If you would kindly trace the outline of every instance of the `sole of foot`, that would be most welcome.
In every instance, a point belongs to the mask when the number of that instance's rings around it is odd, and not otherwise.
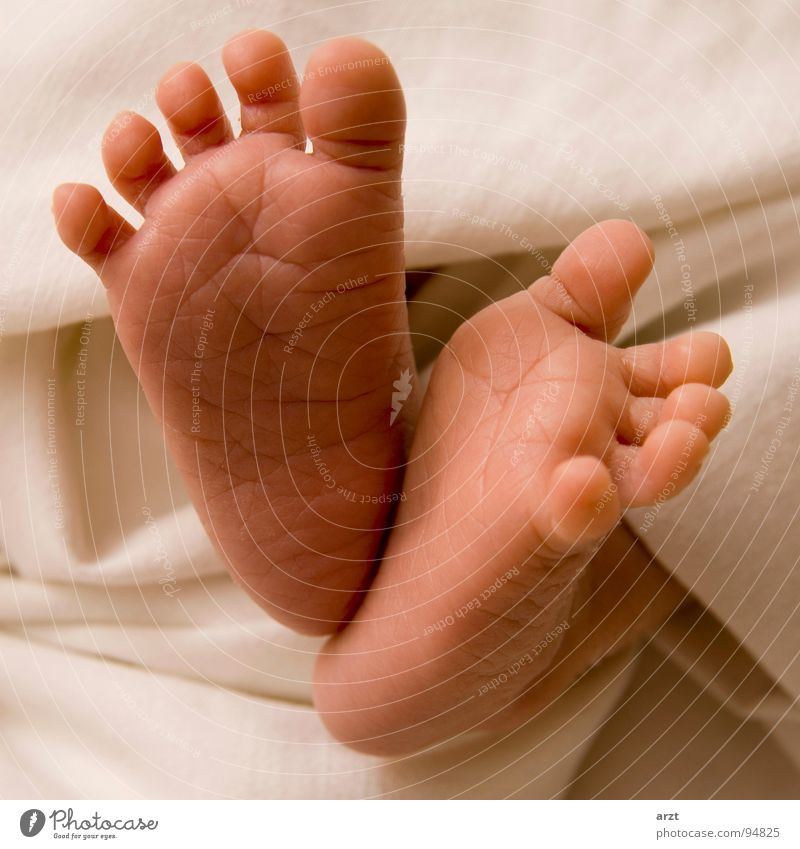
[[[635,294],[652,269],[653,249],[646,235],[628,221],[606,221],[584,232],[565,250],[548,275],[512,297],[492,305],[461,326],[437,362],[421,411],[405,483],[406,494],[380,570],[355,619],[331,640],[316,664],[315,703],[335,737],[373,755],[399,755],[441,742],[466,731],[506,728],[527,720],[540,683],[554,662],[583,592],[582,575],[595,549],[620,521],[623,509],[669,499],[691,482],[728,415],[728,400],[717,390],[732,369],[726,342],[714,334],[700,332],[656,344],[620,349],[609,344],[627,318]]]
[[[284,44],[272,33],[248,30],[226,44],[222,60],[240,103],[241,132],[235,137],[214,86],[200,66],[187,62],[170,69],[157,86],[156,99],[185,163],[178,169],[165,154],[158,129],[138,114],[122,113],[110,124],[103,141],[102,156],[112,185],[145,219],[137,230],[90,185],[65,183],[56,189],[52,207],[62,241],[94,270],[105,286],[118,335],[154,412],[163,424],[170,452],[209,534],[235,579],[273,616],[301,632],[330,633],[355,609],[369,580],[397,496],[413,397],[399,413],[392,399],[399,381],[409,392],[414,379],[404,289],[403,216],[400,185],[405,106],[397,76],[385,55],[372,44],[351,37],[324,44],[311,57],[301,85]]]

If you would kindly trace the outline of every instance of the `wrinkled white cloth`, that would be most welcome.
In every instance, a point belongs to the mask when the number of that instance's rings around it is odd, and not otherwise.
[[[161,126],[152,98],[156,80],[171,61],[201,60],[231,109],[235,100],[222,72],[218,49],[225,38],[248,25],[274,28],[286,39],[300,67],[316,43],[333,36],[358,33],[379,43],[396,63],[409,103],[406,184],[409,263],[421,267],[514,253],[510,274],[486,259],[480,288],[494,296],[536,277],[546,254],[598,218],[630,217],[650,231],[660,251],[656,271],[641,295],[627,335],[639,339],[702,326],[723,330],[732,341],[738,368],[729,385],[737,413],[698,484],[678,501],[628,517],[663,563],[758,663],[771,698],[765,721],[797,728],[793,704],[800,690],[797,561],[800,421],[795,399],[798,344],[792,318],[800,313],[796,196],[798,177],[795,50],[800,22],[783,3],[721,4],[709,12],[681,4],[451,2],[375,2],[344,7],[286,2],[48,3],[22,8],[3,36],[0,327],[0,551],[7,564],[0,593],[0,795],[11,796],[361,797],[366,796],[551,796],[564,794],[630,676],[623,658],[595,670],[557,706],[512,737],[487,746],[467,740],[440,752],[388,764],[347,751],[329,739],[310,708],[309,677],[317,642],[291,634],[262,615],[225,576],[165,456],[163,442],[114,339],[101,286],[56,240],[48,212],[51,189],[64,179],[93,182],[136,223],[138,217],[114,197],[100,168],[99,138],[109,118],[119,109],[136,109]],[[758,715],[767,697],[742,702],[735,681],[699,664],[706,633],[688,628],[660,647],[698,675],[742,721]],[[470,313],[476,293],[466,275],[448,277],[443,297],[458,314]],[[788,751],[798,735],[782,733]]]

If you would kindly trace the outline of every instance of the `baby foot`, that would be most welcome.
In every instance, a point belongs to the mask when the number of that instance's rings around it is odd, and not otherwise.
[[[438,360],[420,416],[405,483],[408,500],[402,503],[381,569],[355,618],[329,642],[316,667],[316,702],[329,728],[340,739],[374,754],[397,754],[433,744],[467,729],[500,727],[529,719],[533,695],[555,657],[586,590],[580,575],[600,540],[619,522],[623,508],[669,499],[691,480],[729,412],[726,398],[716,390],[732,369],[726,343],[715,334],[699,333],[658,344],[619,349],[608,344],[628,316],[633,296],[652,268],[653,252],[648,238],[631,223],[610,220],[586,231],[563,252],[550,274],[523,291],[482,311],[459,329]]]
[[[174,67],[160,82],[155,97],[187,164],[178,172],[164,154],[158,130],[138,114],[124,113],[108,128],[102,154],[112,184],[145,218],[138,232],[87,185],[61,185],[53,197],[60,238],[95,270],[105,285],[118,335],[153,409],[164,425],[170,450],[208,532],[235,576],[272,615],[302,632],[331,632],[348,613],[368,578],[393,503],[404,455],[404,419],[414,399],[397,415],[393,384],[400,380],[407,389],[413,366],[406,319],[400,175],[405,113],[399,82],[386,56],[374,46],[355,38],[332,41],[313,53],[301,88],[284,44],[273,34],[249,30],[227,44],[222,58],[241,105],[241,135],[235,139],[210,80],[197,64]],[[313,141],[313,153],[305,153],[306,136]]]

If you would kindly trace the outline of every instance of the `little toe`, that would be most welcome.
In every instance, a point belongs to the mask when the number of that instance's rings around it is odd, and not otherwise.
[[[649,275],[653,265],[654,251],[648,236],[632,222],[621,220],[608,220],[592,226],[577,237],[562,253],[554,264],[551,273],[532,284],[531,291],[541,303],[563,318],[579,327],[594,338],[609,341],[615,337],[628,317],[634,296]]]
[[[622,504],[632,507],[660,503],[677,494],[695,477],[709,449],[708,439],[702,430],[689,422],[681,420],[671,420],[658,425],[645,439],[641,447],[617,446],[613,451],[611,461],[613,476]]]
[[[55,189],[52,204],[57,230],[61,239],[68,248],[83,259],[102,277],[102,270],[109,257],[134,235],[135,229],[114,210],[108,207],[97,188],[84,184],[62,184]]]
[[[354,167],[366,167],[378,169],[399,169],[402,159],[401,145],[405,129],[405,103],[400,83],[390,61],[380,49],[368,42],[355,38],[342,38],[327,43],[316,50],[309,61],[300,96],[302,118],[306,132],[313,142],[315,151]]]
[[[134,112],[123,112],[116,116],[105,132],[102,143],[102,155],[106,171],[112,184],[122,197],[142,213],[149,199],[158,188],[175,174],[175,169],[164,152],[159,132],[149,121]]]
[[[624,349],[620,353],[624,376],[631,392],[637,395],[665,397],[677,387],[689,383],[702,383],[718,387],[728,378],[733,366],[730,351],[724,339],[715,333],[699,331],[659,343],[647,344]]]
[[[222,57],[225,68],[238,96],[240,102],[242,131],[246,133],[257,132],[272,132],[286,135],[288,143],[298,146],[304,143],[305,135],[299,113],[299,97],[300,87],[294,67],[285,44],[278,36],[270,32],[258,30],[247,30],[230,39],[223,49]]]
[[[586,548],[601,538],[613,528],[619,520],[620,512],[619,501],[609,470],[601,460],[588,456],[580,456],[566,460],[558,465],[551,476],[548,496],[539,514],[535,516],[535,528],[547,547],[560,556]]]
[[[226,143],[232,139],[231,129],[216,90],[205,72],[199,65],[192,63],[182,63],[171,68],[161,79],[156,89],[156,100],[169,125],[172,134],[184,158],[190,158],[210,148]]]

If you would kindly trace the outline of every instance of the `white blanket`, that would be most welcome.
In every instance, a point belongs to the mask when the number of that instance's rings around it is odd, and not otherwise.
[[[232,109],[234,100],[218,59],[221,41],[247,25],[275,28],[292,48],[299,66],[317,42],[352,32],[375,40],[393,57],[407,92],[410,119],[405,187],[410,263],[419,266],[507,253],[520,255],[518,286],[540,273],[542,256],[600,217],[631,217],[653,233],[660,256],[629,329],[656,334],[706,323],[731,333],[740,368],[729,385],[737,403],[737,423],[720,444],[703,481],[677,504],[631,520],[667,566],[729,629],[791,698],[800,693],[797,555],[800,423],[792,395],[798,348],[791,316],[800,314],[795,197],[798,179],[795,47],[800,36],[798,17],[783,4],[722,4],[709,13],[676,4],[450,2],[377,2],[345,6],[289,2],[63,4],[50,0],[21,9],[3,39],[2,278],[0,282],[0,458],[0,541],[8,563],[1,592],[3,753],[0,757],[0,794],[28,796],[196,795],[200,796],[551,795],[563,793],[587,746],[627,679],[618,663],[597,670],[561,707],[477,756],[469,740],[441,756],[385,765],[332,744],[309,708],[308,677],[316,641],[295,637],[265,618],[225,577],[164,455],[161,438],[114,343],[102,287],[55,239],[48,211],[51,188],[63,179],[93,182],[121,209],[101,171],[98,143],[105,124],[119,109],[137,109],[159,125],[152,87],[169,62],[200,59]],[[469,294],[453,283],[451,296],[458,311]],[[673,310],[669,326],[657,323],[663,310]]]

